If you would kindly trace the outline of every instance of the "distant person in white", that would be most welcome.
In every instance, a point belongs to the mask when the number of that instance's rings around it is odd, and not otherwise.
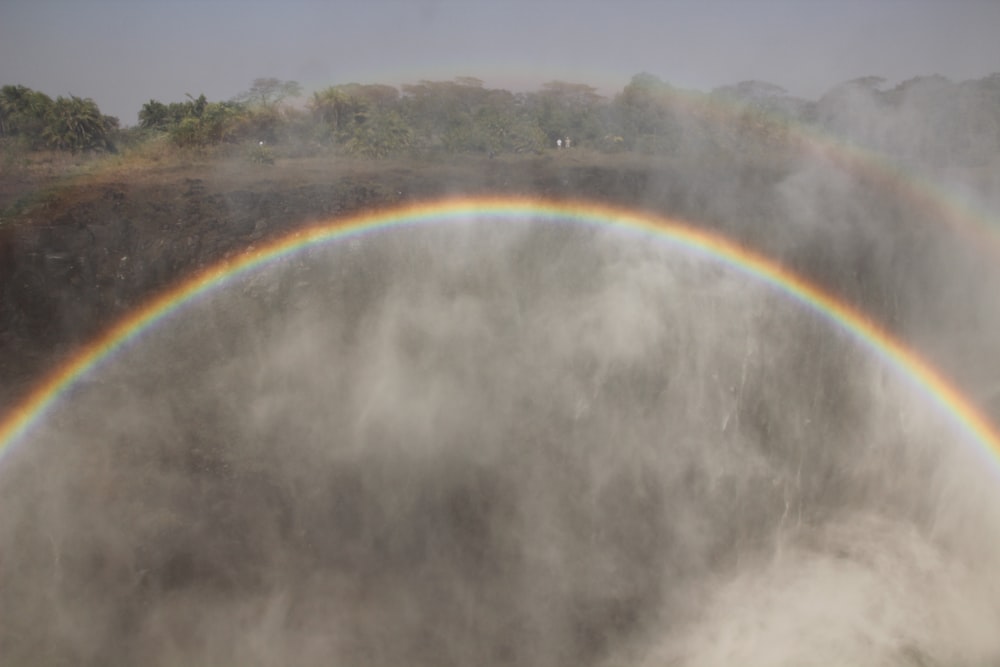
[[[557,148],[562,148],[563,142],[561,138],[559,139],[557,139]]]

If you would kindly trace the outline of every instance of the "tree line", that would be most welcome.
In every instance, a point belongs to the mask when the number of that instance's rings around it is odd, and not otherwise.
[[[957,84],[941,76],[917,77],[889,89],[878,77],[865,77],[840,84],[816,101],[793,97],[776,85],[751,80],[704,93],[679,89],[646,72],[635,76],[619,93],[607,98],[588,84],[553,81],[534,91],[517,93],[488,87],[479,79],[468,77],[395,86],[352,83],[329,86],[313,93],[303,102],[299,83],[271,78],[256,79],[247,91],[227,101],[210,101],[203,95],[167,103],[152,99],[141,107],[136,128],[120,129],[116,118],[102,115],[92,99],[51,97],[20,85],[0,88],[0,137],[18,137],[31,147],[67,150],[114,150],[115,143],[136,134],[164,136],[177,145],[198,147],[246,142],[330,148],[342,153],[372,158],[411,153],[537,153],[564,144],[606,151],[635,151],[656,154],[700,154],[707,150],[771,155],[791,146],[796,126],[808,127],[896,156],[979,163],[1000,152],[1000,74]]]
[[[112,135],[119,126],[118,118],[101,114],[99,107],[92,99],[73,96],[66,97],[60,96],[54,100],[45,94],[22,85],[5,85],[0,90],[0,137],[15,137],[21,139],[32,149],[49,148],[76,152],[84,150],[114,150]]]

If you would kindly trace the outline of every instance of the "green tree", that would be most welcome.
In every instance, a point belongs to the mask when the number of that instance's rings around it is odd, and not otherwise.
[[[186,101],[167,104],[154,100],[147,102],[139,112],[140,127],[147,129],[168,132],[172,140],[179,146],[205,146],[228,142],[234,142],[248,137],[272,139],[275,126],[279,120],[279,111],[269,107],[250,108],[245,104],[234,101],[210,102],[203,93],[197,97],[188,94]]]
[[[464,150],[466,145],[465,136],[471,133],[470,128],[481,109],[489,103],[491,92],[483,87],[483,81],[470,77],[460,77],[452,81],[420,81],[417,85],[403,85],[402,114],[415,133],[415,140],[421,148],[445,148],[449,150]]]
[[[347,93],[338,87],[331,86],[319,91],[314,92],[308,106],[314,117],[319,122],[327,126],[335,133],[345,130],[352,113],[351,100]]]
[[[676,148],[680,141],[681,126],[676,115],[675,89],[655,76],[647,73],[642,73],[633,77],[631,81],[615,99],[614,106],[623,139],[626,147],[651,152],[666,152]]]
[[[174,142],[181,146],[206,146],[235,141],[251,136],[261,135],[260,120],[255,118],[241,105],[234,102],[207,102],[203,95],[187,103],[187,114],[178,122],[170,126],[170,135]]]
[[[569,137],[578,144],[593,144],[608,133],[607,120],[607,106],[605,98],[598,94],[595,88],[586,84],[552,81],[543,85],[543,90],[528,94],[528,104],[539,126],[546,135],[550,144],[559,138]]]
[[[370,109],[380,112],[398,110],[400,99],[400,93],[398,89],[392,86],[380,84],[364,84],[350,83],[338,87],[350,97],[363,101]]]
[[[24,136],[31,145],[40,146],[44,141],[42,135],[54,103],[47,95],[22,85],[5,85],[0,90],[0,136]]]
[[[761,81],[751,80],[717,88],[704,100],[708,105],[703,110],[702,124],[710,134],[708,138],[716,148],[735,151],[759,157],[778,157],[793,148],[791,126],[805,117],[809,105],[805,101],[788,96],[786,91],[779,86]],[[709,113],[707,109],[713,109],[715,113]]]
[[[271,107],[278,107],[287,97],[295,97],[302,94],[302,86],[297,81],[285,81],[275,78],[256,78],[252,83],[250,89],[237,96],[233,101],[245,103],[250,106]]]
[[[174,123],[168,106],[158,101],[152,99],[143,105],[138,114],[140,128],[152,130],[168,131]]]
[[[188,101],[165,104],[155,100],[151,100],[143,105],[139,113],[140,126],[146,129],[152,129],[164,131],[170,131],[188,118],[200,118],[210,104],[203,93],[197,99],[188,93]]]
[[[393,111],[377,113],[355,127],[345,146],[349,153],[377,159],[383,158],[406,151],[412,144],[412,130],[397,111]]]
[[[398,111],[399,103],[399,91],[394,87],[382,85],[367,85],[354,83],[328,87],[314,93],[309,106],[316,120],[326,126],[337,143],[345,143],[353,137],[358,129],[374,116]]]
[[[494,154],[507,153],[541,152],[547,143],[544,133],[522,97],[505,90],[486,90],[469,111],[454,114],[445,129],[442,139],[444,148],[452,152],[474,152]]]
[[[73,96],[67,97],[60,96],[54,102],[46,117],[46,124],[42,134],[46,142],[53,148],[73,151],[101,149],[113,149],[109,139],[109,133],[118,127],[118,119],[102,115],[97,105],[92,99]]]

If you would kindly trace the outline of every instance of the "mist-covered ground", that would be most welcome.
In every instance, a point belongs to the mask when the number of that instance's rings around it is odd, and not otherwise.
[[[964,433],[912,377],[899,374],[840,327],[743,273],[635,233],[553,219],[501,223],[472,220],[379,232],[300,252],[191,302],[87,375],[4,460],[0,478],[0,665],[620,665],[709,667],[727,665],[1000,665],[1000,476],[995,457]],[[650,159],[647,170],[592,164],[568,150],[536,160],[465,160],[460,186],[439,166],[384,178],[394,197],[411,198],[400,177],[424,195],[488,192],[596,199],[681,217],[757,250],[859,308],[943,371],[993,422],[1000,422],[1000,272],[990,218],[960,212],[959,200],[985,212],[1000,209],[995,172],[981,165],[910,162],[911,182],[821,151],[727,159],[691,144],[683,155]],[[181,196],[137,201],[127,182],[66,214],[67,223],[37,232],[39,256],[87,257],[78,270],[24,284],[60,287],[40,306],[28,289],[5,288],[3,342],[46,335],[72,339],[73,328],[129,303],[238,245],[260,242],[294,217],[327,217],[339,208],[312,209],[310,185],[265,196],[243,189],[206,193],[200,179]],[[897,117],[854,104],[850,125],[906,145]],[[143,228],[143,211],[164,228]]]

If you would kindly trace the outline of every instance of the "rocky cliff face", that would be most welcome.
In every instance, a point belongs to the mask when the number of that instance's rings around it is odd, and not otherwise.
[[[159,169],[122,179],[120,175],[100,175],[46,184],[27,184],[35,189],[22,191],[19,210],[0,226],[0,367],[8,381],[0,392],[0,405],[5,405],[36,374],[149,296],[219,259],[301,226],[369,209],[444,196],[481,193],[513,193],[563,197],[583,196],[625,201],[637,199],[646,177],[634,167],[626,174],[544,159],[505,160],[457,159],[449,164],[421,165],[299,160],[275,167],[249,168],[245,165],[209,164],[179,170]]]

